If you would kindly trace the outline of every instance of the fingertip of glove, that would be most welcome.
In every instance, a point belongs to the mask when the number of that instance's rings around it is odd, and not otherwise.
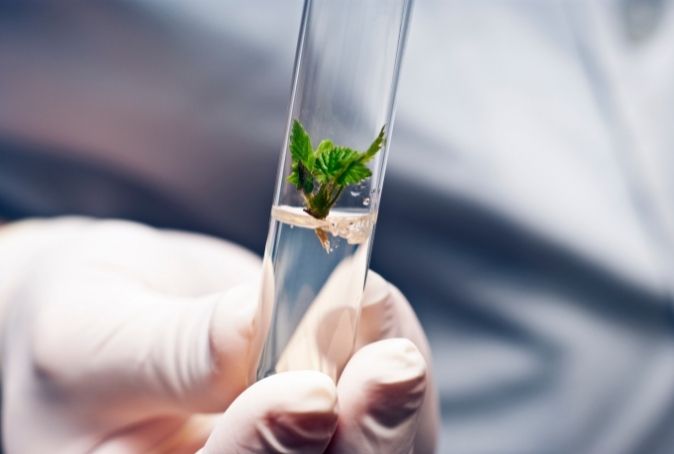
[[[254,453],[271,452],[286,453],[323,452],[335,432],[337,425],[337,392],[334,384],[330,378],[318,372],[304,371],[280,373],[263,379],[255,383],[243,392],[224,414],[216,429],[209,439],[204,452],[237,452]]]
[[[279,393],[283,396],[279,405],[282,411],[297,413],[307,413],[336,412],[337,394],[335,385],[331,378],[321,372],[308,371],[293,371],[281,373],[264,379],[261,383],[266,381]]]
[[[372,343],[360,349],[349,362],[339,382],[340,416],[340,426],[331,445],[335,452],[379,452],[394,453],[412,452],[421,408],[425,398],[427,368],[423,357],[417,348],[409,339],[393,338]]]
[[[416,346],[410,340],[403,338],[394,338],[368,345],[365,348],[380,356],[382,363],[382,368],[378,378],[379,383],[388,384],[406,383],[425,379],[427,366],[424,358]]]
[[[395,338],[369,344],[358,351],[350,366],[359,370],[350,372],[358,378],[351,380],[352,389],[360,382],[363,389],[364,396],[362,400],[363,412],[373,415],[385,425],[397,425],[415,412],[423,403],[426,387],[427,366],[425,361],[418,349],[410,340],[402,338]]]
[[[262,437],[268,447],[275,452],[295,452],[295,449],[305,449],[309,446],[326,446],[337,426],[337,393],[335,385],[329,377],[318,372],[306,371],[296,371],[276,375],[263,380],[260,385],[266,387],[275,394],[277,403],[268,410],[266,415],[258,425],[258,432]]]

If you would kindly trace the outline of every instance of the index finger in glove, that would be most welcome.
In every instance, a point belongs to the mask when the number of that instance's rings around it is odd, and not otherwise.
[[[38,374],[62,392],[77,390],[79,396],[91,395],[90,401],[106,411],[97,412],[97,418],[105,417],[106,412],[114,414],[132,412],[138,415],[150,415],[159,411],[215,411],[224,409],[250,382],[263,333],[259,326],[257,282],[216,294],[192,296],[201,292],[184,277],[166,270],[186,268],[167,266],[161,260],[171,260],[171,254],[156,252],[168,245],[158,232],[128,223],[118,223],[102,232],[92,232],[74,244],[106,242],[103,251],[95,249],[72,255],[68,260],[51,260],[35,271],[36,279],[29,279],[21,294],[33,307],[28,322],[31,326],[30,349]],[[144,268],[152,266],[164,270],[163,274],[154,269],[144,274]],[[177,290],[167,294],[166,288]]]
[[[426,366],[425,381],[425,395],[420,407],[416,410],[418,414],[418,424],[414,441],[414,453],[427,453],[434,452],[438,432],[439,414],[437,391],[432,373],[432,359],[429,345],[423,329],[407,299],[399,290],[376,273],[370,270],[368,276],[362,302],[361,317],[359,323],[356,345],[356,350],[362,349],[369,344],[385,339],[401,338],[410,341],[422,356]],[[389,348],[385,350],[391,355],[402,354],[394,349]],[[358,352],[352,360],[358,359]],[[340,399],[343,392],[340,388]]]

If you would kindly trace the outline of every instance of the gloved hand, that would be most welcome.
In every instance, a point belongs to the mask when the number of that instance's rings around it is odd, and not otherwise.
[[[128,222],[64,218],[55,220],[27,221],[0,228],[0,311],[2,332],[3,442],[7,453],[203,453],[420,453],[433,452],[436,437],[437,399],[428,368],[430,357],[425,337],[405,298],[374,272],[368,278],[358,339],[358,349],[348,363],[337,385],[321,373],[309,371],[284,372],[253,384],[252,378],[264,334],[260,328],[256,278],[260,259],[240,248],[219,240],[192,234],[156,230]]]

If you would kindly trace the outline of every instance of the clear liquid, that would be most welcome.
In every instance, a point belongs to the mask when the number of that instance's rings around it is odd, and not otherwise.
[[[257,372],[258,379],[282,371],[309,369],[322,371],[336,380],[353,350],[367,268],[370,241],[375,221],[375,213],[333,210],[325,220],[318,220],[304,213],[301,208],[279,206],[272,209],[272,224],[264,262],[262,288],[262,310],[269,322],[269,329]]]

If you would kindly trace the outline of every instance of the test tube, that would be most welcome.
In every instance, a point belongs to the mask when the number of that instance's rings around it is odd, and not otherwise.
[[[264,256],[260,297],[263,325],[268,328],[257,371],[258,379],[278,372],[309,369],[320,371],[337,380],[353,350],[365,282],[393,125],[396,92],[412,0],[305,0],[295,60],[289,113],[271,213],[270,228]],[[306,143],[299,138],[309,138],[311,156],[299,169],[290,147]],[[349,148],[352,152],[333,151],[331,156],[318,157],[332,146]],[[380,150],[364,159],[366,151],[376,146],[376,137],[383,139]],[[367,166],[352,174],[344,166]]]

